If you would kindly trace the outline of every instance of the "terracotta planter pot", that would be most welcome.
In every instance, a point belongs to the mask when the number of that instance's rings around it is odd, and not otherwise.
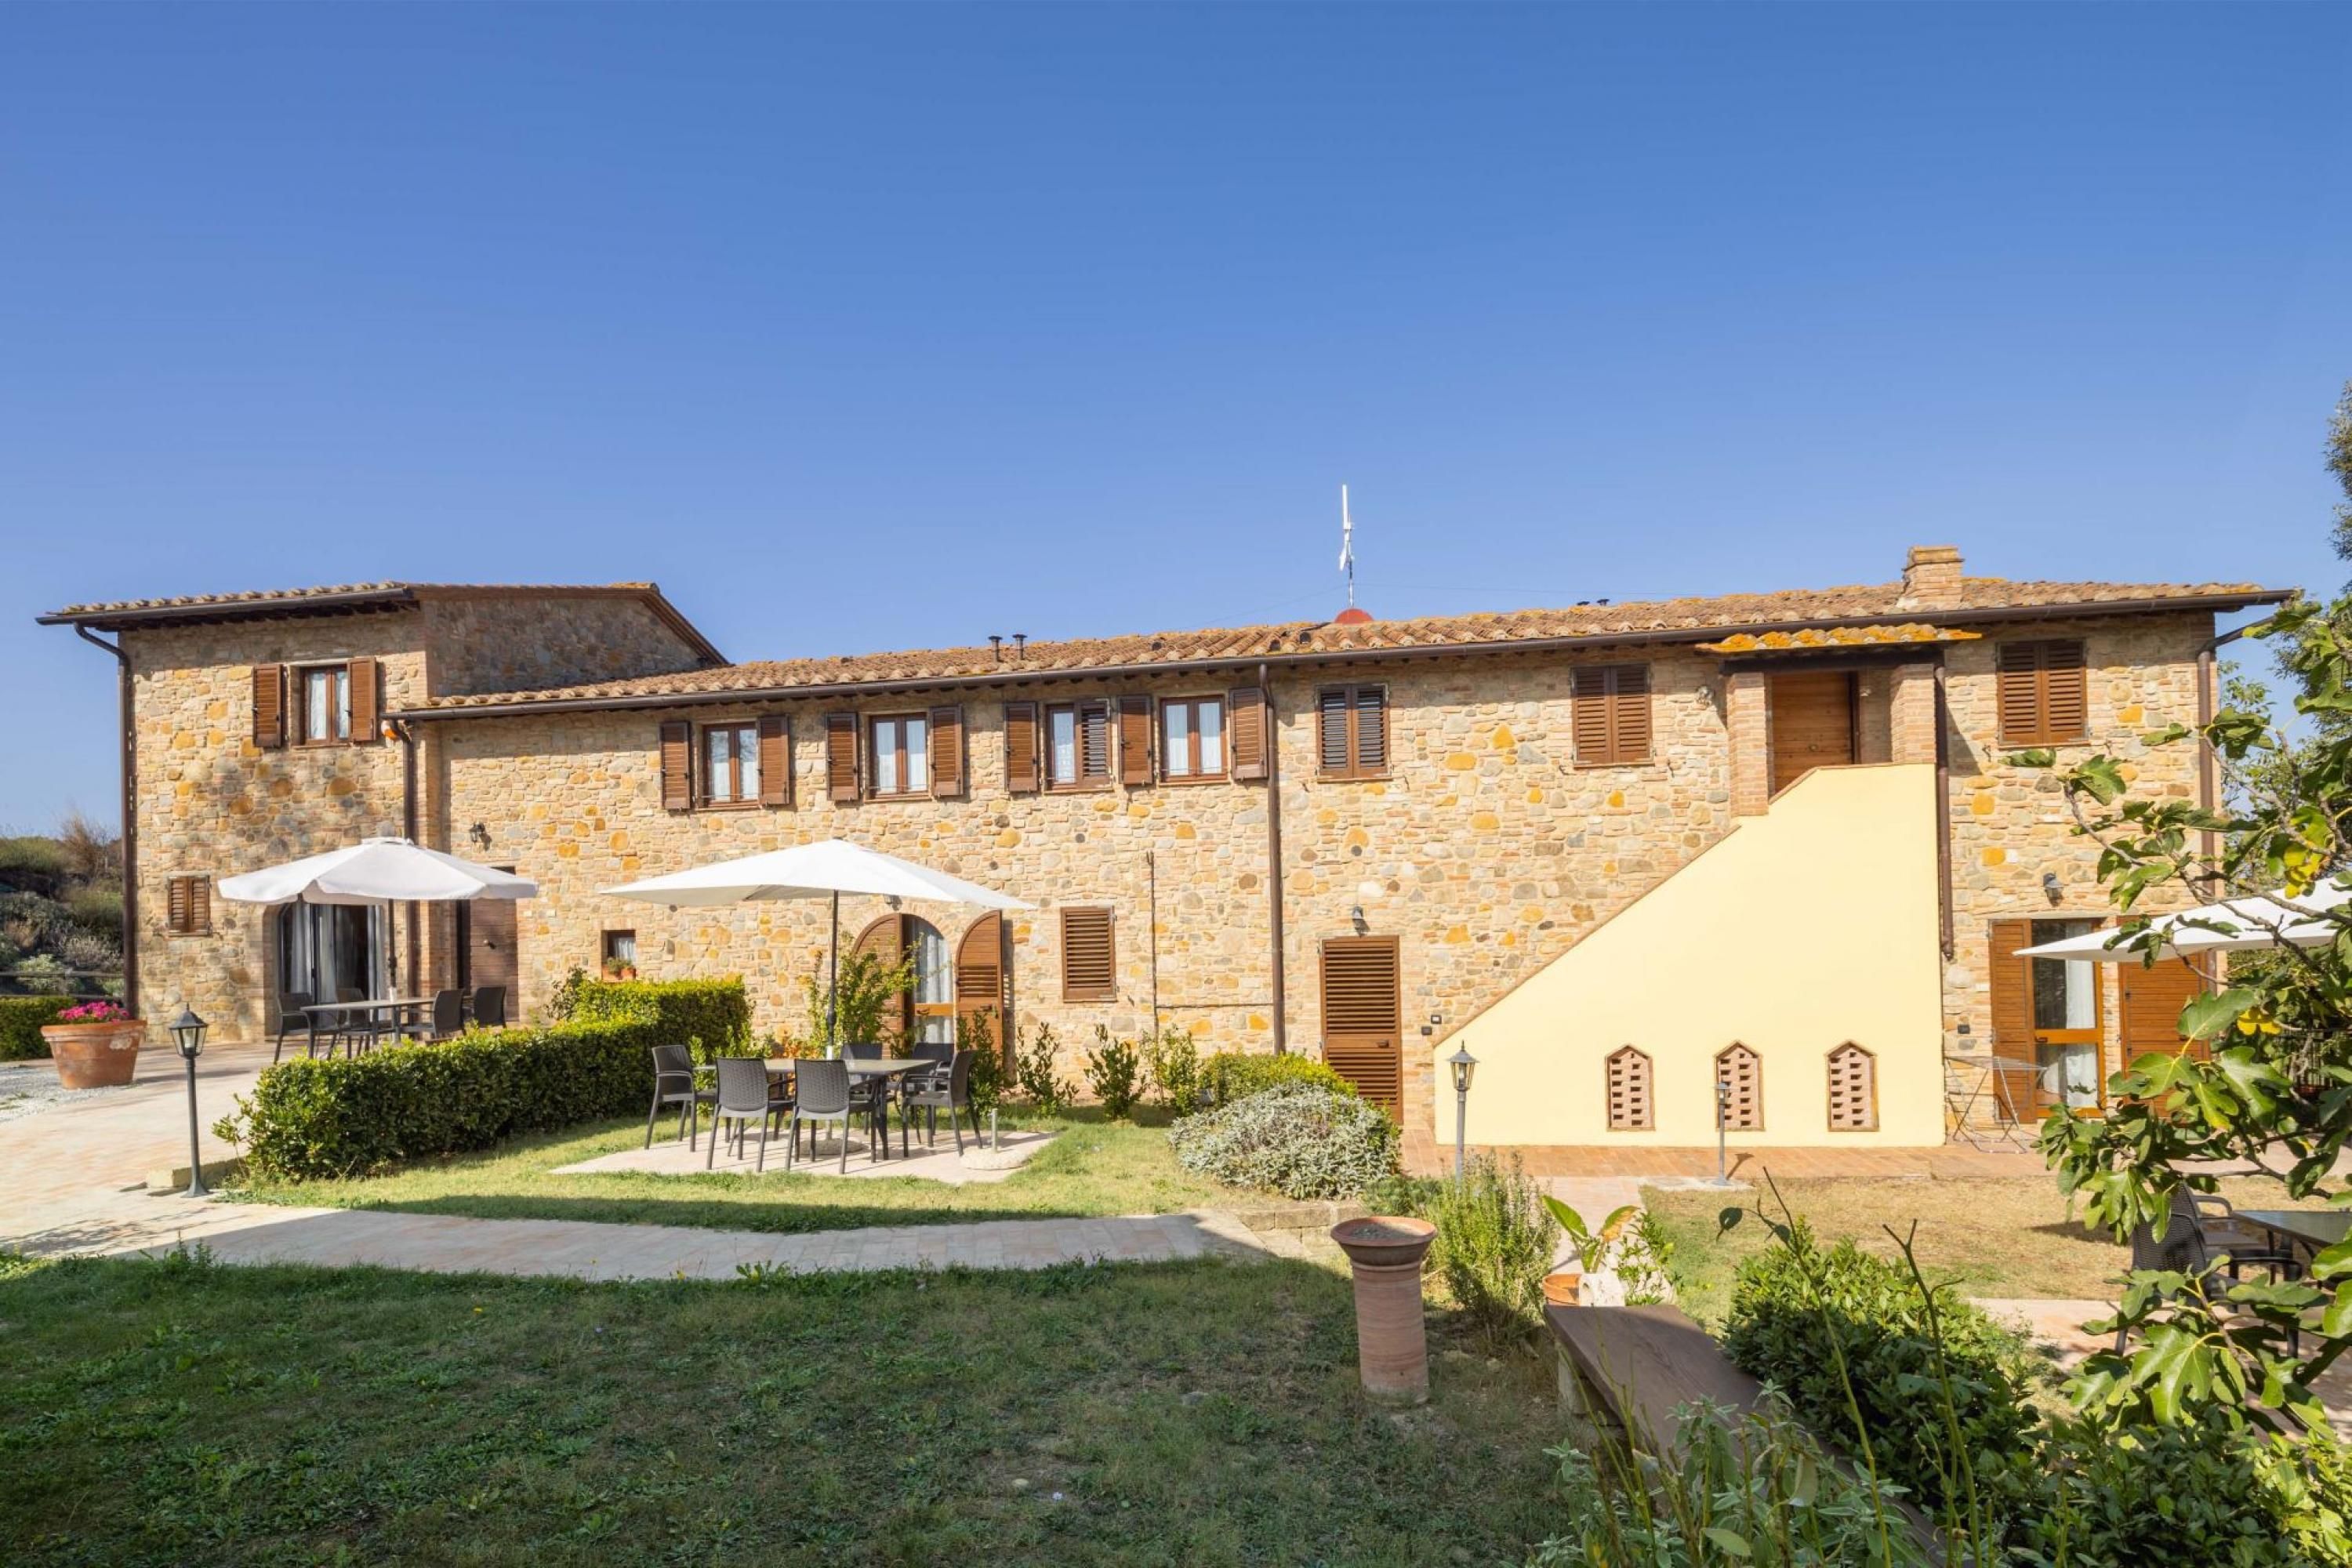
[[[83,1024],[54,1024],[42,1026],[41,1032],[49,1047],[62,1085],[68,1090],[125,1086],[132,1082],[144,1027],[137,1019]]]
[[[1549,1306],[1574,1306],[1579,1304],[1581,1275],[1576,1270],[1562,1270],[1548,1274],[1543,1280],[1544,1300]]]
[[[1328,1233],[1351,1260],[1359,1333],[1360,1375],[1367,1393],[1380,1399],[1417,1404],[1428,1398],[1428,1372],[1421,1279],[1425,1256],[1436,1235],[1435,1226],[1418,1218],[1370,1216],[1340,1222]]]

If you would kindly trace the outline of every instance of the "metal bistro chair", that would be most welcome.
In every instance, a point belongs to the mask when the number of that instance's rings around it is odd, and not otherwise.
[[[304,992],[279,993],[277,999],[278,1017],[272,1064],[278,1061],[290,1036],[299,1032],[306,1036],[306,1054],[312,1054],[308,1039],[316,1037],[312,1019],[302,1010],[312,1005],[314,999],[311,994]]]
[[[376,1016],[371,1011],[348,1009],[337,1013],[330,1049],[331,1055],[334,1045],[340,1044],[346,1057],[351,1058],[373,1048],[377,1032]],[[335,1001],[339,1004],[360,1004],[370,1000],[364,988],[351,986],[337,987]]]
[[[698,1087],[689,1048],[682,1045],[665,1045],[650,1047],[655,1077],[654,1098],[649,1109],[645,1148],[649,1150],[656,1120],[666,1105],[676,1104],[680,1108],[680,1133],[688,1138],[690,1152],[698,1148],[699,1110],[703,1104],[716,1102],[716,1089]]]
[[[2131,1237],[2132,1269],[2195,1273],[2209,1268],[2218,1253],[2227,1258],[2230,1279],[2236,1280],[2243,1265],[2269,1267],[2274,1279],[2294,1279],[2303,1272],[2300,1260],[2290,1251],[2278,1249],[2259,1239],[2252,1229],[2236,1226],[2209,1226],[2200,1206],[2199,1195],[2177,1185],[2169,1197],[2166,1227],[2159,1237],[2147,1223],[2136,1227]],[[2299,1354],[2299,1332],[2289,1329],[2289,1354]],[[2118,1329],[2116,1346],[2117,1354],[2124,1351],[2128,1329]],[[2241,1247],[2240,1238],[2255,1241],[2254,1247]]]
[[[758,1122],[760,1137],[755,1173],[763,1171],[771,1119],[770,1086],[764,1058],[729,1058],[718,1059],[712,1147],[706,1154],[706,1169],[711,1168],[727,1122],[733,1121],[738,1156],[751,1122]]]
[[[788,1126],[787,1170],[797,1159],[799,1129],[803,1122],[809,1123],[812,1160],[815,1159],[817,1123],[835,1122],[840,1126],[839,1172],[845,1175],[850,1121],[859,1111],[854,1100],[847,1061],[840,1059],[809,1059],[799,1062],[795,1074],[795,1099]],[[869,1138],[869,1158],[873,1154]]]
[[[507,1022],[507,988],[502,985],[478,987],[474,993],[472,1004],[473,1023],[487,1028],[504,1027]]]
[[[943,1080],[936,1079],[904,1097],[901,1117],[910,1118],[913,1109],[924,1109],[927,1113],[927,1143],[936,1147],[937,1110],[947,1108],[959,1155],[963,1152],[959,1110],[971,1112],[976,1143],[981,1134],[976,1109],[972,1106],[969,1090],[969,1077],[972,1058],[971,1050],[954,1050],[950,1068]]]

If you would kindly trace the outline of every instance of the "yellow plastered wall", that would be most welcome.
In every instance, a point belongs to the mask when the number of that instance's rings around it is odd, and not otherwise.
[[[1432,1131],[1440,1143],[1454,1139],[1454,1099],[1443,1060],[1465,1043],[1476,1061],[1466,1132],[1474,1144],[1698,1146],[1715,1142],[1714,1057],[1738,1040],[1763,1059],[1764,1131],[1728,1134],[1734,1146],[1923,1146],[1944,1142],[1934,771],[1926,763],[1817,769],[1579,944],[1435,1046],[1440,1087]],[[1875,1054],[1878,1125],[1874,1131],[1829,1131],[1827,1053],[1850,1039]],[[1611,1131],[1605,1097],[1605,1058],[1629,1042],[1653,1058],[1654,1129]]]

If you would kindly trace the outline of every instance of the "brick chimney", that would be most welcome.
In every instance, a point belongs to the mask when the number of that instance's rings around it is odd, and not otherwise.
[[[1958,547],[1948,545],[1915,545],[1908,551],[1897,608],[1932,611],[1959,608],[1961,604],[1962,557]]]

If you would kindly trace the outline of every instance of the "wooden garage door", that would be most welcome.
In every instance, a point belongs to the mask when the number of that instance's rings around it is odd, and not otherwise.
[[[1851,764],[1857,759],[1854,729],[1854,679],[1852,672],[1811,672],[1771,675],[1768,685],[1771,759],[1771,790],[1777,795],[1811,768]]]
[[[1402,1114],[1402,1019],[1398,942],[1393,936],[1328,939],[1323,945],[1321,958],[1323,1045],[1325,1062],[1354,1086],[1360,1096]]]

